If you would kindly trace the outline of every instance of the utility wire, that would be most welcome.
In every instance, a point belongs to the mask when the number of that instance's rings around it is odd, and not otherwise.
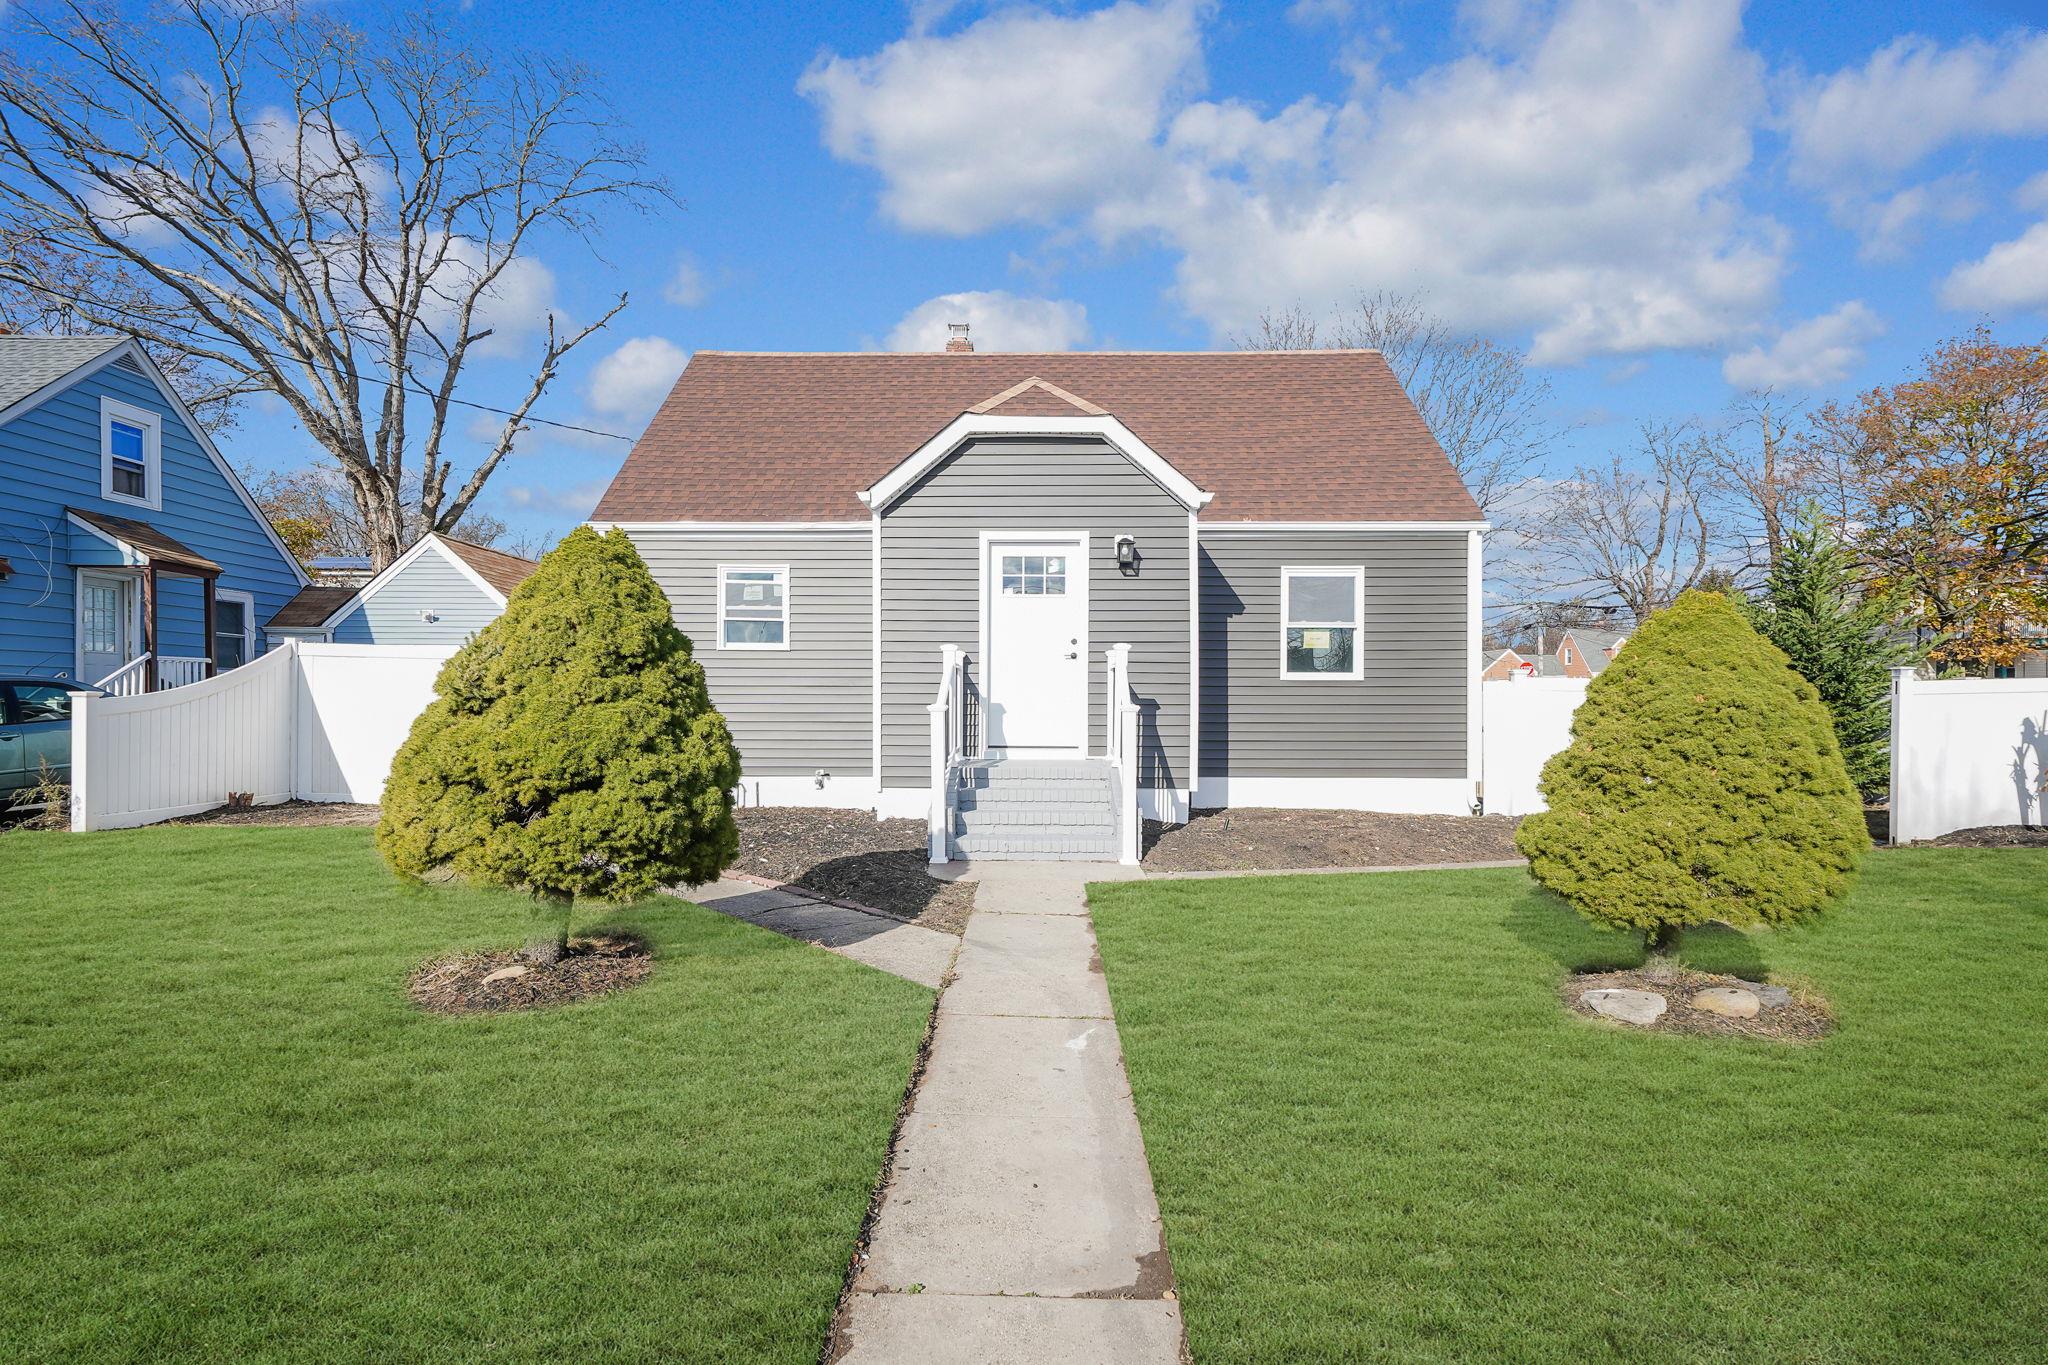
[[[66,294],[36,284],[35,292],[69,302],[142,320],[153,327],[173,330],[212,344],[245,350],[289,364],[303,364],[302,358],[259,347],[251,347],[231,338],[218,336],[193,327],[170,321],[115,304]],[[539,425],[631,443],[635,438],[614,432],[529,415],[518,419],[523,423]],[[414,385],[379,378],[358,372],[355,376],[358,380],[430,398],[438,397],[433,391]],[[510,410],[451,396],[446,401],[452,404],[509,418],[518,417]]]

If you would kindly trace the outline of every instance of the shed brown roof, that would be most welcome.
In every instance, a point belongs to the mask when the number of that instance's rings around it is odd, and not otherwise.
[[[596,521],[858,521],[870,514],[857,497],[956,417],[1034,378],[1113,415],[1194,483],[1215,495],[1201,516],[1220,521],[1464,521],[1480,519],[1479,510],[1379,352],[1326,350],[1293,352],[1123,353],[696,353],[592,514]],[[1073,408],[1036,387],[1027,400],[1032,414]]]
[[[508,597],[536,568],[535,561],[492,548],[453,538],[444,534],[440,538],[450,549],[497,590]]]
[[[303,588],[283,605],[265,624],[266,629],[314,629],[323,625],[331,614],[354,597],[357,591],[356,587],[336,585],[311,585]]]

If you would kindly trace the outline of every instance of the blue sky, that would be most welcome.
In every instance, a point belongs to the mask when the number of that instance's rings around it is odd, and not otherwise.
[[[1270,306],[1325,311],[1364,290],[1417,291],[1456,325],[1530,348],[1575,434],[1556,466],[1627,446],[1635,417],[1714,417],[1747,384],[1826,399],[1902,375],[1931,343],[1986,318],[2009,340],[2048,335],[2048,22],[2038,4],[1735,4],[1727,0],[1214,3],[811,5],[507,5],[481,0],[452,18],[486,47],[541,48],[587,62],[684,205],[614,224],[596,246],[545,241],[528,307],[588,318],[621,288],[633,304],[578,356],[539,414],[634,435],[690,350],[924,348],[952,315],[971,318],[981,349],[1218,347]],[[523,531],[559,532],[586,515],[626,444],[536,432],[500,473],[484,504]],[[275,410],[256,407],[233,440],[236,459],[287,466],[312,450]],[[478,368],[466,396],[505,403],[525,386],[517,358]]]

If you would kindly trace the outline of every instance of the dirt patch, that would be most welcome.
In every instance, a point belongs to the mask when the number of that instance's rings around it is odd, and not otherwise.
[[[2048,825],[2007,825],[1975,828],[1955,831],[1918,845],[1955,848],[2001,848],[2005,847],[2048,848]]]
[[[1805,1043],[1824,1037],[1835,1029],[1832,1015],[1819,995],[1798,986],[1773,985],[1679,968],[1674,977],[1658,980],[1639,970],[1589,973],[1570,976],[1560,985],[1560,997],[1566,1008],[1576,1015],[1639,1031],[1725,1037],[1750,1037],[1782,1042]],[[1607,1020],[1582,1001],[1587,991],[1610,988],[1652,992],[1664,997],[1668,1007],[1652,1024],[1638,1025]],[[1745,989],[1763,998],[1763,1005],[1753,1018],[1735,1018],[1694,1007],[1691,1002],[1698,992],[1716,987]]]
[[[413,1003],[430,1012],[455,1015],[516,1011],[547,1008],[605,996],[636,985],[650,974],[654,963],[645,940],[623,931],[610,931],[572,940],[560,962],[548,967],[527,967],[512,950],[460,954],[424,963],[407,981]],[[525,972],[497,981],[485,980],[496,972],[526,967]]]
[[[380,806],[342,803],[311,802],[294,800],[274,805],[258,806],[226,806],[165,822],[172,824],[213,824],[229,826],[280,826],[284,827],[343,826],[368,826],[376,824],[380,815]]]
[[[1498,861],[1519,858],[1512,842],[1517,821],[1505,816],[1434,816],[1327,810],[1235,809],[1197,812],[1181,827],[1146,821],[1144,869],[1157,872],[1289,870],[1323,867],[1362,867]]]
[[[740,853],[729,872],[788,882],[825,896],[869,906],[927,927],[956,935],[962,932],[973,897],[973,886],[938,881],[927,873],[927,825],[920,819],[877,820],[868,812],[795,808],[751,808],[736,812],[740,834]]]

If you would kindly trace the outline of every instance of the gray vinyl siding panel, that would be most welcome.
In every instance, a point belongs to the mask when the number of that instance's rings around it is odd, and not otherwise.
[[[446,558],[438,546],[431,545],[334,625],[333,638],[336,643],[372,643],[382,645],[461,645],[502,613],[502,603],[479,587],[470,575]]]
[[[872,539],[867,525],[854,524],[845,532],[744,535],[707,535],[657,529],[632,530],[631,538],[670,600],[676,623],[693,642],[696,658],[704,665],[713,702],[725,717],[741,753],[747,777],[806,776],[821,768],[837,777],[872,777]],[[721,650],[718,646],[719,565],[788,565],[788,650]]]
[[[1202,635],[1201,766],[1204,776],[1271,777],[1464,778],[1467,764],[1467,612],[1468,539],[1464,533],[1365,531],[1245,533],[1203,527],[1200,532]],[[1364,567],[1360,681],[1282,679],[1281,567]]]
[[[1077,530],[1089,535],[1089,749],[1099,754],[1105,745],[1104,650],[1113,643],[1131,644],[1132,681],[1140,699],[1141,784],[1152,789],[1188,786],[1190,659],[1189,520],[1186,508],[1115,449],[1097,440],[1005,439],[970,440],[910,488],[882,517],[883,599],[882,626],[883,786],[922,787],[929,785],[930,742],[927,710],[938,685],[940,646],[951,642],[966,651],[971,676],[980,650],[981,532]],[[1141,560],[1136,577],[1123,576],[1115,562],[1115,540],[1125,534],[1136,536]]]

